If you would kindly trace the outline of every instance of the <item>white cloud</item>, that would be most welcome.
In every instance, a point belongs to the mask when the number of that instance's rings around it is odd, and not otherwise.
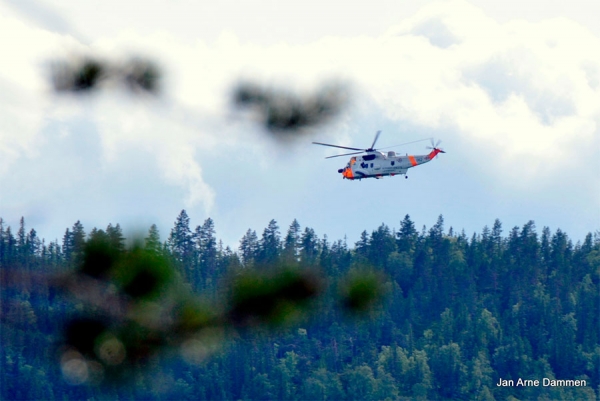
[[[109,165],[135,151],[153,158],[161,174],[159,178],[170,184],[186,189],[184,204],[187,209],[202,204],[207,213],[213,208],[215,195],[214,191],[203,179],[202,168],[196,154],[199,149],[210,149],[214,147],[215,139],[204,131],[203,127],[182,123],[176,114],[177,111],[170,110],[167,102],[156,100],[145,102],[138,102],[133,99],[119,96],[114,93],[105,93],[98,98],[93,111],[93,117],[101,138],[104,164]]]
[[[508,181],[525,183],[532,179],[554,174],[566,165],[554,161],[562,159],[571,167],[584,168],[583,161],[572,163],[579,148],[592,145],[594,135],[598,133],[597,121],[600,114],[600,92],[595,87],[597,67],[600,63],[600,54],[590,49],[600,48],[600,39],[573,22],[565,19],[554,19],[535,23],[520,21],[499,24],[482,14],[480,10],[459,0],[429,5],[388,32],[387,37],[372,40],[368,43],[353,42],[355,54],[366,59],[363,64],[357,59],[348,63],[358,80],[372,90],[373,96],[389,117],[444,130],[458,127],[458,133],[474,141],[493,145],[494,152],[489,155],[496,171]]]
[[[49,86],[45,66],[66,47],[76,48],[77,44],[71,37],[58,35],[30,25],[20,20],[10,8],[0,3],[0,47],[2,51],[2,62],[0,62],[0,129],[0,177],[8,172],[15,162],[24,157],[33,157],[40,151],[37,145],[40,141],[39,132],[47,122],[44,110],[48,108],[51,101],[47,96]]]
[[[565,169],[585,181],[600,184],[588,157],[597,148],[600,135],[600,57],[600,39],[585,28],[566,18],[498,21],[464,0],[430,3],[381,35],[364,35],[358,26],[355,35],[329,36],[295,45],[283,38],[254,44],[242,29],[236,29],[234,23],[207,21],[214,29],[210,40],[192,33],[195,19],[186,14],[184,28],[171,28],[179,24],[171,9],[162,16],[160,3],[153,3],[137,15],[132,3],[123,8],[103,4],[97,11],[101,15],[116,14],[105,26],[88,6],[65,12],[60,27],[75,26],[94,40],[84,45],[67,35],[58,35],[22,22],[0,3],[0,44],[10,62],[0,63],[0,180],[17,170],[17,163],[30,163],[41,169],[52,168],[51,159],[40,157],[46,146],[41,134],[48,125],[57,126],[65,143],[83,128],[100,138],[92,155],[98,158],[94,173],[107,180],[115,174],[113,168],[142,160],[157,166],[156,176],[148,177],[152,188],[182,189],[182,205],[227,214],[221,194],[243,197],[244,193],[226,187],[245,180],[226,174],[248,175],[242,191],[265,191],[264,197],[282,192],[292,200],[299,184],[318,180],[322,166],[310,154],[286,153],[266,140],[255,126],[238,119],[232,123],[228,112],[231,85],[245,78],[307,94],[329,79],[352,82],[357,101],[338,123],[316,130],[317,140],[351,146],[368,146],[382,121],[392,126],[415,128],[414,134],[441,137],[448,152],[445,167],[464,173],[459,164],[476,168],[481,180],[524,189],[533,185],[548,190],[550,180]],[[84,100],[50,98],[43,63],[71,52],[95,52],[117,62],[130,54],[156,58],[165,72],[163,99],[137,102],[112,88]],[[385,128],[380,146],[414,139],[393,137],[407,133]],[[271,208],[261,194],[253,195],[255,209],[262,205],[270,212]],[[257,181],[236,162],[252,162]],[[320,206],[301,199],[303,207],[315,210]],[[285,181],[294,176],[289,186],[266,184]],[[190,3],[176,5],[178,12],[190,7]],[[130,203],[140,202],[132,190]],[[277,168],[294,163],[293,169]],[[60,157],[68,158],[66,149]]]
[[[0,46],[5,52],[6,61],[0,65],[0,177],[8,174],[26,159],[28,163],[44,162],[37,167],[45,169],[52,168],[51,161],[39,157],[46,142],[41,133],[45,126],[54,122],[61,126],[62,135],[84,135],[80,130],[90,131],[99,130],[102,147],[93,151],[106,165],[114,162],[120,155],[119,148],[140,147],[161,165],[162,180],[186,188],[185,206],[191,207],[201,203],[208,212],[214,204],[214,190],[203,181],[201,167],[195,158],[195,149],[210,147],[215,141],[196,124],[182,121],[183,108],[179,110],[166,100],[161,104],[151,101],[139,102],[110,88],[94,96],[54,96],[50,93],[48,80],[50,63],[74,55],[96,54],[114,62],[123,60],[119,55],[129,51],[132,41],[121,38],[121,44],[114,40],[99,41],[89,46],[77,43],[72,37],[59,35],[29,25],[18,19],[10,9],[0,5]],[[154,37],[146,38],[146,48],[161,49],[152,42]],[[103,171],[88,171],[84,173],[95,175],[106,173],[106,167]],[[164,48],[170,48],[171,43],[162,43]],[[85,122],[84,126],[78,123],[82,118]],[[145,46],[139,46],[142,52]],[[73,133],[74,128],[80,131]]]

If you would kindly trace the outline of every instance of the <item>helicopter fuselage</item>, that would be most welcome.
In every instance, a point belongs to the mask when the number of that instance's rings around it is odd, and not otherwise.
[[[441,152],[439,149],[433,149],[429,154],[423,155],[398,155],[392,151],[385,153],[377,151],[373,151],[360,156],[355,156],[350,159],[345,168],[337,170],[342,174],[344,179],[357,180],[365,178],[381,178],[385,176],[405,175],[408,169],[428,162],[432,160]]]

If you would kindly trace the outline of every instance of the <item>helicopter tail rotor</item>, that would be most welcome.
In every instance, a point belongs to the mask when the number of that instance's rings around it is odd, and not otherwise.
[[[428,146],[425,148],[430,149],[441,149],[437,147],[440,145],[439,144],[443,141],[439,140],[434,144],[434,142],[433,138],[430,138],[430,140],[431,146]],[[441,151],[444,153],[446,152]]]
[[[443,149],[438,147],[440,145],[441,141],[442,140],[438,140],[435,144],[433,138],[430,138],[431,144],[433,146],[427,146],[426,148],[432,150],[429,155],[430,160],[431,160],[436,157],[439,153],[446,153]]]

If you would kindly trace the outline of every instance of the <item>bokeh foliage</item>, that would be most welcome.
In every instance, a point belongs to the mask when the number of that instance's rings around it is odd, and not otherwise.
[[[76,259],[77,268],[54,279],[55,285],[70,294],[82,306],[79,315],[67,321],[59,354],[63,374],[68,382],[73,384],[98,383],[105,377],[114,382],[131,377],[153,357],[160,353],[179,349],[185,358],[198,362],[212,354],[233,333],[264,327],[277,327],[307,318],[316,298],[323,294],[326,282],[317,270],[274,264],[267,268],[246,268],[231,272],[227,284],[226,296],[215,305],[190,290],[175,267],[177,263],[167,252],[144,245],[138,240],[128,249],[110,241],[107,236],[97,235],[84,243]],[[349,311],[363,311],[380,296],[380,277],[370,274],[360,278],[355,271],[346,283],[347,290],[341,295],[340,304]]]

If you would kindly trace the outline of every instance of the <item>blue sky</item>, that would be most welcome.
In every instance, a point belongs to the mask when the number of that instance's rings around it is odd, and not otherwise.
[[[600,6],[590,1],[561,4],[533,1],[497,4],[491,1],[391,2],[290,2],[276,6],[266,1],[201,5],[191,1],[118,2],[32,1],[0,1],[0,47],[4,49],[0,66],[0,216],[15,229],[21,216],[47,240],[61,239],[65,229],[80,219],[86,229],[120,223],[128,234],[157,223],[164,241],[181,209],[187,210],[194,228],[210,216],[215,222],[218,237],[233,248],[249,227],[259,233],[275,218],[283,235],[294,218],[332,241],[346,236],[351,245],[365,228],[369,233],[383,223],[395,229],[407,213],[419,227],[433,225],[441,213],[447,226],[471,234],[500,219],[506,232],[533,219],[538,228],[563,229],[576,241],[600,228],[600,29],[592,15],[600,15]],[[230,108],[231,87],[244,78],[300,94],[310,94],[324,82],[347,82],[351,96],[347,108],[332,122],[312,129],[285,146],[272,139],[253,119]],[[165,72],[163,95],[156,99],[135,98],[108,84],[88,98],[60,97],[50,91],[47,68],[50,62],[74,55],[97,54],[116,62],[134,54],[156,59]],[[336,172],[348,158],[323,159],[337,150],[310,144],[314,140],[354,147],[369,147],[377,130],[382,130],[379,147],[431,137],[440,138],[447,153],[432,162],[408,171],[409,179],[398,177],[349,183]],[[426,141],[396,150],[416,154],[426,153]]]

